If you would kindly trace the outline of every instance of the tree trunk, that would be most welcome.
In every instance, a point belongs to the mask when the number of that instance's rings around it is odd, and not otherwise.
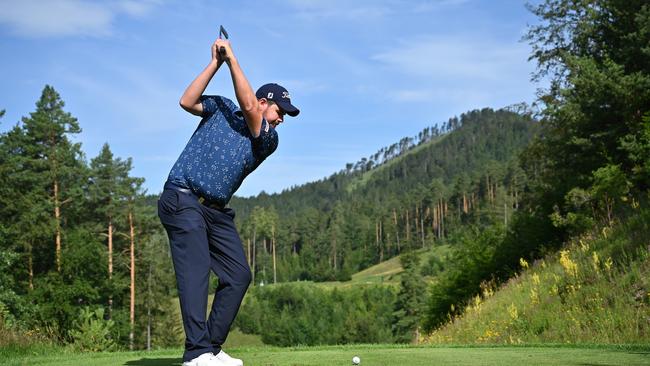
[[[332,251],[332,255],[333,261],[332,262],[334,271],[338,270],[337,269],[337,239],[335,233],[333,233],[332,236],[332,244],[333,246]]]
[[[130,322],[129,345],[129,349],[133,351],[134,343],[135,315],[135,254],[134,231],[133,213],[131,209],[128,215],[130,230],[130,297]]]
[[[57,272],[61,272],[61,222],[60,207],[58,189],[58,182],[55,177],[53,186],[54,192],[54,204],[56,231],[56,240],[55,238],[56,246],[56,262]]]
[[[246,249],[246,254],[247,262],[250,268],[251,265],[251,261],[250,252],[251,243],[250,238],[247,238],[246,240],[247,244]]]
[[[253,233],[253,245],[251,257],[252,257],[252,269],[251,267],[252,281],[253,285],[255,285],[256,264],[256,229],[254,226]]]
[[[147,309],[147,315],[148,319],[147,324],[147,341],[146,349],[147,351],[151,351],[151,310],[149,306]]]
[[[420,331],[419,326],[416,326],[414,333],[414,338],[412,343],[414,344],[418,344],[419,343],[420,335]]]
[[[441,238],[443,237],[444,213],[444,207],[442,199],[440,199],[439,202],[440,207],[439,208],[439,220],[440,218],[439,225],[439,237]]]
[[[401,251],[399,236],[399,232],[398,227],[397,217],[395,209],[393,209],[393,214],[395,229],[396,238],[397,246],[397,250],[399,254]]]
[[[423,249],[425,246],[425,238],[424,223],[424,219],[422,215],[420,217],[420,225],[422,244]]]
[[[410,233],[409,216],[409,212],[407,207],[406,212],[406,219],[405,234],[407,243],[409,242],[410,238]]]
[[[28,262],[29,282],[29,289],[30,291],[34,289],[33,282],[34,275],[33,266],[32,246],[30,243],[28,250]]]
[[[274,280],[273,278],[274,284],[277,282],[276,263],[276,246],[275,237],[274,226],[272,226],[272,245],[273,265],[273,274]]]
[[[113,230],[112,219],[113,218],[109,217],[108,230],[107,228],[108,246],[108,274],[109,282],[112,282],[113,264]],[[108,314],[107,314],[109,321],[112,317],[113,297],[109,294],[108,303]]]
[[[382,228],[381,219],[378,223],[378,239],[377,243],[379,250],[379,262],[383,262],[384,252],[382,237]]]
[[[437,239],[437,207],[433,207],[432,212],[432,229],[434,237],[435,238]]]
[[[462,198],[462,211],[465,215],[467,213],[466,200],[465,193],[463,193]]]
[[[419,208],[417,204],[416,203],[415,212],[414,220],[415,224],[415,237],[417,238],[419,231],[420,233],[419,226]]]
[[[514,189],[515,205],[515,209],[518,209],[518,192],[516,182],[516,175],[515,178],[515,184]]]
[[[147,345],[146,347],[147,351],[151,351],[151,296],[152,298],[151,289],[152,265],[149,261],[147,281],[147,341]]]

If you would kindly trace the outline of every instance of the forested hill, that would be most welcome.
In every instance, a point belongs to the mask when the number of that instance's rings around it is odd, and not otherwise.
[[[287,189],[278,194],[262,193],[254,197],[246,198],[235,196],[231,201],[231,206],[236,209],[240,220],[248,216],[254,206],[269,207],[274,206],[279,215],[288,216],[308,206],[321,210],[331,210],[335,201],[355,197],[378,203],[396,198],[401,200],[408,191],[428,185],[436,178],[446,185],[452,184],[457,180],[467,183],[480,177],[486,169],[499,169],[498,165],[512,160],[530,140],[534,132],[536,124],[529,116],[504,109],[496,110],[487,108],[480,110],[474,110],[449,119],[440,130],[437,126],[424,129],[416,138],[403,138],[397,143],[381,149],[369,158],[364,158],[355,163],[348,163],[346,168],[323,179]]]
[[[397,143],[381,149],[371,157],[363,159],[322,180],[295,187],[273,195],[263,194],[249,198],[234,197],[230,204],[237,212],[241,235],[259,281],[281,281],[303,279],[324,280],[345,279],[352,273],[399,253],[406,248],[425,246],[442,239],[465,224],[488,224],[496,220],[503,221],[517,207],[520,190],[524,183],[524,175],[515,163],[516,156],[531,140],[537,125],[529,115],[505,109],[495,110],[487,108],[468,112],[451,119],[441,127],[426,128],[415,138],[403,138]],[[274,245],[276,255],[274,272]]]

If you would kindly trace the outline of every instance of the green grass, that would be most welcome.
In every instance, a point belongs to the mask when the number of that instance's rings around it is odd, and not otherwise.
[[[351,365],[351,358],[358,355],[361,359],[361,365],[403,365],[414,366],[447,365],[611,365],[650,365],[650,346],[629,346],[625,347],[605,346],[574,347],[556,346],[507,346],[463,347],[454,346],[432,347],[392,345],[349,345],[347,346],[299,347],[282,348],[270,347],[255,347],[228,349],[229,354],[243,359],[246,366],[343,365]],[[148,352],[122,352],[89,354],[73,353],[35,354],[19,357],[12,357],[3,359],[2,365],[31,365],[64,366],[82,365],[105,366],[174,366],[181,364],[181,349],[173,349]]]
[[[314,283],[318,285],[329,287],[347,287],[357,285],[370,285],[383,284],[396,286],[400,284],[401,274],[403,271],[400,260],[400,256],[396,256],[356,273],[351,276],[351,280],[343,282],[337,281]],[[421,249],[417,251],[420,257],[420,266],[425,266],[432,255],[444,261],[451,250],[449,245],[440,245],[429,248]]]

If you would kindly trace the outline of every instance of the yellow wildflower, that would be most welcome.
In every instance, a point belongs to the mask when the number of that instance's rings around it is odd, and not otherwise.
[[[611,257],[608,257],[604,264],[607,271],[608,273],[609,271],[610,273],[613,262],[613,261]]]
[[[510,315],[510,316],[513,320],[517,320],[518,318],[518,312],[517,307],[512,303],[510,304],[512,305],[508,306],[508,311]]]
[[[596,251],[595,250],[592,254],[592,265],[596,273],[600,273],[600,260],[598,255]]]
[[[539,303],[539,296],[537,290],[538,289],[532,288],[530,292],[531,303],[535,304]]]
[[[520,265],[523,266],[521,267],[526,269],[529,268],[529,264],[528,263],[525,259],[521,258],[520,259]]]
[[[571,260],[569,256],[569,251],[567,250],[564,250],[560,251],[560,262],[566,273],[570,275],[570,276],[577,277],[578,272],[578,268],[577,263]]]
[[[535,272],[532,276],[532,280],[534,284],[534,285],[539,286],[540,283],[540,279],[538,274],[536,273]]]

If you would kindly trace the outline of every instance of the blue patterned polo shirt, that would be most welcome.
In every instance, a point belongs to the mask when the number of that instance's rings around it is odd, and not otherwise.
[[[260,135],[256,138],[252,136],[240,110],[231,100],[220,96],[201,96],[201,101],[203,108],[202,120],[170,172],[168,181],[178,186],[191,189],[194,193],[212,202],[225,206],[246,176],[256,169],[266,158],[274,152],[278,144],[278,135],[274,128],[263,118]]]

